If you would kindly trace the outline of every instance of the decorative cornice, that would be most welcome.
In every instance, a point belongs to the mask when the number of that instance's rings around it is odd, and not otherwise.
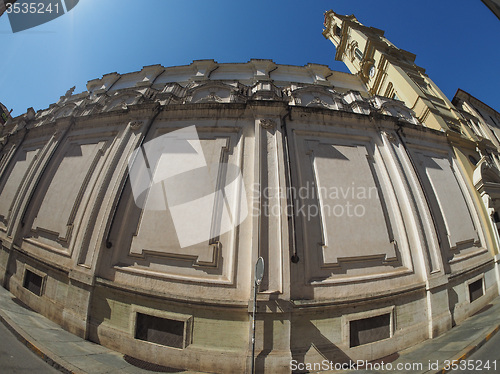
[[[74,88],[67,91],[60,101],[37,113],[31,110],[24,115],[13,119],[6,132],[18,131],[30,120],[34,127],[49,125],[59,118],[73,117],[75,118],[117,111],[128,111],[148,103],[156,103],[161,106],[214,104],[218,105],[241,104],[263,101],[281,103],[286,106],[309,107],[367,115],[379,113],[387,116],[400,117],[411,123],[418,124],[413,112],[397,101],[386,98],[367,97],[366,92],[361,93],[355,90],[345,92],[343,87],[340,92],[334,89],[335,78],[327,80],[333,73],[327,66],[312,64],[302,67],[275,64],[270,60],[254,60],[245,64],[218,64],[211,60],[195,62],[196,66],[206,72],[210,68],[231,66],[228,70],[220,69],[226,77],[235,76],[231,79],[214,79],[188,80],[184,74],[178,82],[169,77],[165,83],[160,81],[149,87],[138,87],[131,78],[135,74],[138,80],[142,80],[146,74],[167,76],[174,72],[185,74],[185,69],[181,67],[164,68],[158,65],[147,67],[139,72],[129,74],[115,90],[108,91],[122,76],[116,73],[107,74],[101,79],[88,82],[89,91],[73,95]],[[282,74],[288,74],[291,79],[287,82],[281,79],[278,86],[270,77],[275,69],[282,69]],[[259,70],[263,79],[256,81],[251,69]],[[305,77],[310,82],[312,75],[314,83],[300,82]],[[340,76],[344,84],[352,78]],[[399,108],[391,113],[390,107]],[[263,127],[272,125],[264,121]],[[240,74],[239,69],[249,75]],[[360,81],[352,80],[353,84]]]
[[[271,130],[275,129],[277,125],[275,120],[271,119],[261,119],[260,122],[260,124],[264,129]]]

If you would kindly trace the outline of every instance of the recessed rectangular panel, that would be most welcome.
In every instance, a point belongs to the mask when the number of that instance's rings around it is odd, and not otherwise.
[[[163,127],[151,132],[151,137],[133,152],[128,168],[128,180],[116,210],[108,239],[109,248],[113,248],[112,256],[102,266],[102,270],[109,266],[115,280],[127,282],[129,274],[150,275],[164,279],[181,279],[196,282],[208,281],[227,284],[233,282],[235,265],[235,235],[241,221],[247,217],[247,200],[241,171],[242,149],[239,145],[237,129],[228,131],[182,126],[174,131]]]
[[[95,168],[97,161],[100,156],[99,152],[105,141],[100,142],[83,144],[77,142],[73,142],[67,145],[63,154],[52,176],[46,191],[40,191],[43,195],[42,202],[31,228],[41,236],[51,240],[57,240],[68,241],[73,220],[91,175]]]
[[[7,170],[6,174],[0,183],[0,218],[5,224],[11,207],[16,195],[21,187],[23,179],[28,171],[30,166],[34,160],[37,153],[38,153],[39,149],[31,150],[26,150],[22,149],[16,155],[11,167]]]
[[[455,249],[459,246],[468,243],[469,248],[479,241],[478,234],[470,213],[464,194],[454,173],[451,167],[450,161],[445,157],[422,155],[421,158],[424,164],[425,170],[442,214],[446,227],[450,248]]]
[[[171,257],[196,259],[197,263],[213,264],[215,260],[215,253],[216,247],[209,245],[212,239],[226,232],[223,228],[229,225],[230,213],[234,208],[220,193],[220,189],[224,187],[224,172],[227,164],[221,163],[228,138],[216,138],[214,139],[200,139],[201,149],[194,152],[192,158],[198,154],[199,162],[195,159],[187,163],[180,158],[176,159],[177,154],[161,154],[158,160],[149,160],[149,165],[155,165],[150,188],[147,195],[142,212],[137,234],[133,239],[130,254],[143,256],[145,252],[161,254]]]
[[[355,146],[324,144],[318,144],[314,151],[314,171],[320,205],[325,243],[324,244],[324,263],[337,263],[341,258],[350,259],[377,256],[384,258],[395,258],[395,249],[389,236],[388,217],[384,211],[380,188],[375,179],[374,159],[369,154],[365,146]]]

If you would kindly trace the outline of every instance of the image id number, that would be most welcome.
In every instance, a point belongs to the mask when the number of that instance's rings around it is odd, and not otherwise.
[[[485,361],[479,360],[466,360],[458,361],[444,360],[444,370],[480,371],[486,371],[491,370],[496,371],[497,367],[496,360],[489,360]]]
[[[50,3],[47,4],[43,3],[39,3],[33,2],[31,3],[18,3],[10,4],[12,3],[7,4],[6,12],[9,14],[13,13],[14,14],[41,14],[50,13],[48,14],[55,13],[59,13],[59,4],[57,3],[54,4]]]

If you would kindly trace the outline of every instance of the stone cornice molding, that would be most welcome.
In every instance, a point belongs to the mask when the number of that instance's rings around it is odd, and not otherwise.
[[[302,67],[275,64],[272,60],[253,60],[244,64],[218,64],[212,60],[194,61],[190,68],[206,77],[214,69],[218,68],[218,76],[225,74],[226,79],[191,79],[180,81],[174,81],[169,77],[165,83],[160,82],[165,77],[177,72],[185,73],[185,67],[164,68],[159,65],[146,66],[140,72],[126,74],[126,78],[118,73],[105,74],[102,78],[89,81],[87,85],[88,91],[76,94],[72,88],[57,103],[37,112],[31,111],[14,119],[5,132],[15,132],[27,124],[25,120],[29,117],[35,127],[44,126],[61,118],[94,116],[113,111],[121,112],[128,111],[150,102],[169,107],[179,105],[219,105],[242,104],[261,101],[270,101],[279,102],[286,107],[290,106],[313,107],[320,109],[348,112],[367,115],[380,113],[384,115],[403,119],[413,123],[418,123],[412,111],[395,100],[383,98],[367,97],[365,92],[361,93],[356,90],[346,91],[344,87],[338,91],[333,86],[338,79],[344,86],[351,81],[353,75],[334,75],[332,79],[328,80],[334,73],[325,65],[312,64]],[[148,86],[135,83],[143,81],[148,74],[150,81],[156,79],[157,83]],[[278,68],[281,73],[278,86],[270,77]],[[124,78],[115,89],[110,90],[120,78]],[[283,74],[288,74],[290,81],[282,81]],[[391,114],[390,107],[399,109]],[[248,78],[242,78],[242,73],[248,74]],[[261,75],[262,79],[255,80],[256,75]],[[308,83],[299,81],[306,79]],[[196,94],[196,102],[192,102]]]

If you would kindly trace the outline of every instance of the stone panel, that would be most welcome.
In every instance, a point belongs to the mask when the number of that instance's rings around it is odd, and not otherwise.
[[[217,138],[212,140],[206,139],[200,140],[207,163],[208,173],[215,176],[213,185],[202,182],[189,191],[193,196],[184,196],[182,189],[173,197],[165,196],[177,187],[174,182],[162,184],[162,180],[156,176],[165,170],[165,165],[179,163],[179,160],[160,157],[151,181],[160,181],[152,185],[147,198],[138,225],[137,234],[133,236],[130,252],[132,256],[144,257],[145,252],[158,255],[181,259],[191,256],[197,265],[217,266],[219,246],[214,241],[209,239],[210,231],[215,226],[223,225],[223,220],[227,218],[223,208],[215,206],[218,202],[214,200],[215,193],[224,187],[222,177],[225,165],[218,162],[226,158],[228,138]],[[206,220],[201,220],[206,226],[196,229],[207,233],[206,238],[202,243],[184,246],[179,241],[179,236],[190,229],[175,224],[174,219],[189,222],[193,222],[196,216],[202,212],[210,211],[213,206],[213,216]],[[194,211],[189,207],[193,197],[197,200],[193,206]],[[204,175],[200,173],[200,180]],[[176,182],[182,184],[182,180]],[[181,156],[186,157],[183,153]],[[181,179],[182,175],[177,178]]]
[[[75,133],[69,135],[55,152],[48,164],[47,171],[43,176],[35,191],[26,218],[28,223],[24,229],[24,240],[27,246],[31,246],[33,253],[42,253],[47,250],[66,257],[71,257],[74,246],[75,238],[82,223],[82,215],[88,203],[91,192],[100,176],[100,172],[106,161],[106,157],[103,157],[109,149],[110,141],[110,132],[98,138],[85,136]]]
[[[367,279],[376,280],[391,275],[395,276],[411,275],[413,271],[413,262],[405,229],[405,223],[402,213],[398,208],[398,193],[406,193],[404,190],[396,193],[393,185],[395,184],[393,172],[386,169],[386,161],[380,147],[377,133],[367,133],[372,136],[363,137],[343,133],[325,132],[319,136],[315,133],[296,130],[296,148],[298,164],[298,184],[296,188],[300,199],[298,202],[301,213],[299,217],[306,233],[304,233],[307,281],[314,284],[344,282],[359,282]]]
[[[57,241],[62,247],[67,247],[69,242],[77,210],[89,181],[102,154],[102,149],[106,141],[94,143],[81,144],[74,142],[69,142],[55,173],[51,180],[32,226],[32,236],[42,243],[50,245]]]
[[[242,186],[235,182],[234,170],[240,170],[242,161],[243,141],[239,128],[214,128],[210,125],[197,127],[202,153],[211,179],[210,183],[201,182],[190,186],[188,195],[184,193],[187,188],[178,188],[180,184],[192,177],[187,172],[170,179],[164,174],[175,165],[181,165],[181,159],[176,160],[176,154],[159,154],[157,159],[144,162],[144,167],[152,170],[144,198],[135,196],[131,184],[131,177],[127,180],[115,214],[108,239],[112,255],[103,259],[100,272],[106,278],[113,277],[117,282],[149,289],[150,277],[154,275],[156,283],[174,279],[197,284],[205,282],[231,285],[234,281],[237,227],[228,231],[223,229],[230,226],[227,219],[236,220],[238,214],[243,214],[239,196]],[[145,140],[145,144],[172,131],[188,127],[190,123],[178,122],[167,125],[161,122]],[[203,241],[185,246],[181,242],[181,236],[194,229],[205,234]],[[192,293],[184,284],[166,288],[170,292],[186,294],[198,297],[199,290]],[[202,167],[197,167],[196,160],[189,164],[201,175]],[[184,228],[176,225],[180,222],[190,225]],[[145,279],[139,283],[133,281],[137,277]],[[207,208],[208,216],[203,213],[203,206]]]
[[[469,248],[474,246],[478,247],[480,244],[477,228],[471,216],[470,209],[464,197],[465,192],[461,189],[451,165],[448,157],[436,155],[420,155],[425,172],[428,177],[443,216],[446,227],[447,237],[451,251]]]
[[[19,150],[12,161],[11,165],[3,175],[0,184],[0,229],[4,230],[8,224],[9,218],[14,201],[26,177],[27,173],[33,165],[40,150],[38,147],[24,147]]]
[[[381,191],[378,185],[378,179],[374,173],[373,164],[373,156],[364,145],[318,144],[309,144],[312,166],[321,210],[324,240],[323,247],[323,264],[327,266],[337,264],[342,260],[379,257],[384,261],[394,260],[396,256],[392,230],[387,221],[389,217],[383,209]],[[352,174],[353,169],[358,172]]]

